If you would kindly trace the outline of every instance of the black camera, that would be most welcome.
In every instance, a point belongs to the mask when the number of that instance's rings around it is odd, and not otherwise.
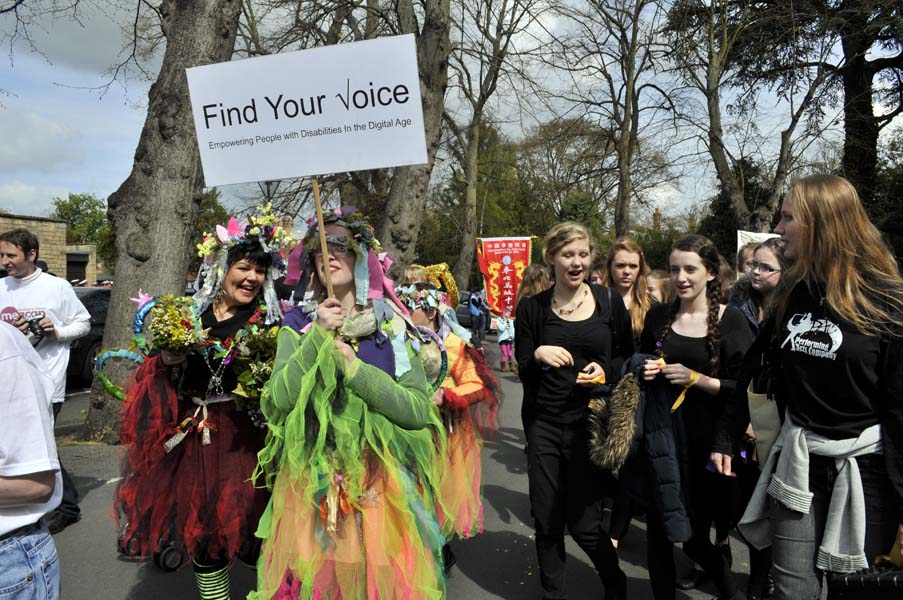
[[[45,333],[40,323],[44,316],[40,316],[27,320],[28,325],[28,329],[31,335],[30,339],[32,346],[36,346],[43,340]]]

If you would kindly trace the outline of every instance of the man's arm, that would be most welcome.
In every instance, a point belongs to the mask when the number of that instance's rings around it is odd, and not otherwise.
[[[68,285],[62,288],[61,301],[60,322],[54,324],[57,340],[62,341],[71,341],[79,338],[89,333],[91,318],[90,314],[78,298],[72,288]]]
[[[7,508],[35,504],[47,503],[53,495],[55,483],[55,471],[44,471],[18,476],[0,476],[0,507]]]

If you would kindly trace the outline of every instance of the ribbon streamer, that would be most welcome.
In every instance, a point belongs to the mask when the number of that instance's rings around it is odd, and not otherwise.
[[[136,364],[141,364],[144,360],[144,356],[140,354],[127,350],[119,349],[111,349],[100,354],[96,360],[95,367],[95,373],[97,378],[101,383],[106,391],[114,397],[122,401],[125,395],[123,389],[115,385],[107,376],[103,370],[105,363],[112,358],[118,358],[132,361]]]
[[[675,401],[671,408],[672,413],[676,411],[681,406],[685,399],[686,394],[689,389],[697,384],[701,377],[701,373],[695,371],[690,369],[690,374],[688,382],[684,387],[682,391]]]

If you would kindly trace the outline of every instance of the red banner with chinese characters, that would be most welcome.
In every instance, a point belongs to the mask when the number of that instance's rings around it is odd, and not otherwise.
[[[524,270],[530,262],[531,250],[531,237],[516,237],[514,238],[485,238],[477,240],[477,254],[478,264],[484,279],[486,291],[486,301],[493,315],[499,316],[505,308],[510,307],[513,313],[516,294]]]

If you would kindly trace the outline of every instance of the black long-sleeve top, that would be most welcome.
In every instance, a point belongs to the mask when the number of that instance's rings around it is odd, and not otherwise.
[[[720,382],[720,391],[714,395],[697,388],[690,388],[680,409],[689,434],[688,438],[691,448],[691,461],[707,460],[713,441],[716,424],[734,391],[742,362],[747,350],[753,341],[753,336],[745,317],[736,307],[726,306],[719,323],[719,340],[717,344],[719,366],[716,375]],[[705,337],[689,337],[678,334],[672,330],[664,339],[661,350],[667,363],[679,363],[691,369],[710,376],[708,345]],[[670,305],[659,305],[652,308],[647,315],[641,340],[641,352],[658,355],[657,343],[662,329],[668,324]],[[683,389],[675,384],[672,396],[676,399]]]
[[[597,362],[605,370],[606,382],[613,385],[619,379],[622,363],[633,354],[634,348],[629,314],[620,296],[603,287],[590,285],[597,308],[590,317],[582,321],[567,321],[554,314],[550,306],[554,287],[520,303],[516,315],[515,354],[524,390],[524,414],[525,426],[534,418],[539,417],[552,422],[566,424],[577,422],[585,416],[589,398],[597,391],[590,388],[576,385],[578,373],[591,362]],[[540,363],[534,358],[534,351],[541,345],[561,346],[570,352],[575,364],[554,369]]]
[[[903,327],[898,335],[866,335],[834,313],[806,283],[800,283],[792,292],[777,335],[771,322],[764,327],[744,364],[744,370],[753,371],[766,355],[771,363],[773,378],[772,388],[782,414],[785,406],[796,423],[820,435],[834,440],[858,437],[864,429],[876,424],[881,424],[885,461],[889,477],[900,501],[900,518],[903,523]],[[732,396],[728,409],[720,421],[714,447],[717,452],[732,453],[742,430],[750,420],[745,388]]]

